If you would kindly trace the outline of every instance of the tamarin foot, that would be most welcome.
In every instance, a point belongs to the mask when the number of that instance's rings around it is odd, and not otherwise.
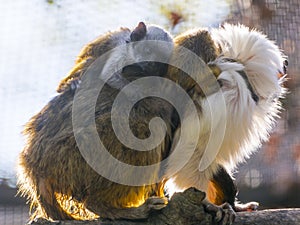
[[[166,207],[168,200],[167,202],[167,198],[165,198],[153,196],[153,197],[148,198],[145,202],[145,203],[138,207],[134,207],[126,209],[120,209],[119,212],[123,211],[123,212],[127,213],[125,215],[121,216],[121,218],[134,219],[147,219],[151,211],[161,210],[162,208]]]
[[[257,202],[250,202],[243,204],[239,203],[235,203],[235,207],[234,207],[236,212],[251,211],[256,211],[258,209],[259,203]]]
[[[229,225],[233,224],[234,220],[235,220],[236,214],[232,207],[229,203],[225,203],[219,206],[212,204],[208,202],[205,202],[204,205],[205,209],[208,213],[212,215],[215,221],[218,225]]]
[[[166,207],[166,206],[168,202],[167,198],[157,197],[151,197],[146,200],[146,202],[141,206],[145,205],[149,210],[160,210],[165,207]]]

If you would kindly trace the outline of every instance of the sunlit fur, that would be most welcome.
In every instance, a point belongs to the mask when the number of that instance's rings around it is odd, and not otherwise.
[[[232,25],[226,24],[221,28],[212,30],[211,35],[216,45],[221,49],[221,53],[213,63],[221,69],[221,73],[218,78],[222,83],[221,91],[206,98],[206,100],[199,99],[202,108],[202,112],[199,116],[201,125],[201,132],[198,141],[198,146],[193,155],[185,167],[173,176],[171,180],[175,185],[175,191],[183,190],[189,187],[194,186],[205,191],[209,180],[218,169],[218,165],[222,165],[231,173],[238,163],[241,162],[260,146],[262,142],[267,140],[280,109],[279,97],[283,95],[285,91],[281,84],[284,78],[278,80],[278,74],[282,72],[284,57],[282,53],[277,46],[264,35],[259,32],[240,25]],[[201,159],[205,154],[209,156],[214,151],[218,152],[210,165],[203,172],[199,168],[199,164]],[[243,77],[237,71],[244,70],[255,92],[260,97],[257,103],[252,99],[251,94]],[[211,138],[216,141],[224,135],[223,140],[219,149],[205,149],[206,144],[210,134],[211,130]],[[224,95],[226,108],[224,113],[219,110],[211,112],[210,108],[207,100],[215,104],[214,108],[218,108],[221,104],[222,99],[219,94]],[[225,133],[221,134],[218,129],[220,129],[218,125],[225,121],[226,125]],[[175,161],[169,163],[169,171],[176,167]],[[210,119],[216,120],[216,127],[210,127]],[[191,128],[194,124],[193,121],[186,120],[182,122],[189,122]],[[194,151],[194,149],[184,149],[183,152]],[[225,58],[233,59],[237,62],[227,61]],[[175,135],[175,139],[180,135],[179,132]],[[191,139],[196,138],[191,133]],[[210,112],[213,117],[209,117]],[[203,153],[208,150],[208,154]]]

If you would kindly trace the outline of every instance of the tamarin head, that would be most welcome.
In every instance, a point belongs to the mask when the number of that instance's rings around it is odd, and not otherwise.
[[[285,58],[278,46],[276,46],[274,42],[268,39],[265,35],[258,31],[249,29],[249,28],[242,25],[238,25],[224,24],[221,28],[212,30],[211,34],[214,41],[219,47],[222,52],[216,61],[216,64],[219,64],[219,68],[223,71],[229,70],[228,65],[230,64],[238,64],[244,67],[244,71],[253,89],[253,90],[260,99],[268,99],[280,96],[283,90],[281,84],[283,79],[277,79],[282,77],[282,75],[286,73],[286,67],[282,64],[285,64]]]
[[[130,52],[131,57],[135,63],[125,67],[122,72],[124,77],[130,80],[142,76],[162,76],[167,73],[168,64],[160,62],[162,58],[164,61],[168,61],[172,55],[173,47],[173,40],[170,34],[160,27],[155,25],[151,25],[147,26],[141,21],[136,28],[131,32],[130,38],[130,42],[133,42],[132,46],[133,46]],[[146,55],[147,61],[144,60]]]
[[[175,80],[179,84],[192,95],[196,94],[204,97],[204,91],[201,89],[204,87],[206,88],[205,93],[211,93],[215,92],[216,86],[216,78],[220,72],[218,68],[210,64],[210,62],[215,60],[219,54],[219,49],[213,40],[209,32],[205,29],[200,29],[190,30],[179,35],[174,38],[174,44],[175,44],[173,57],[172,58],[172,62],[176,63],[181,68],[172,66],[169,67],[168,75],[171,80]],[[200,65],[199,60],[195,61],[195,57],[191,57],[191,54],[197,55],[200,60]],[[183,71],[190,71],[191,74],[187,74]],[[195,74],[193,78],[189,75]],[[200,89],[198,83],[202,85]]]

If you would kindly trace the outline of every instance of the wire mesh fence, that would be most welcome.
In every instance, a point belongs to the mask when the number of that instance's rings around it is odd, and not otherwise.
[[[7,179],[1,179],[0,177],[0,224],[3,225],[18,225],[25,224],[28,222],[29,216],[29,208],[24,199],[19,196],[17,196],[17,188],[10,187],[9,183]]]
[[[285,85],[289,88],[289,94],[281,101],[285,110],[281,113],[281,117],[273,133],[271,134],[270,141],[264,144],[260,150],[254,156],[249,159],[245,165],[241,166],[236,176],[240,191],[241,198],[250,200],[253,195],[254,189],[258,189],[257,201],[262,201],[263,205],[275,207],[300,206],[300,195],[298,190],[300,189],[300,143],[299,139],[300,129],[300,106],[299,95],[300,89],[299,62],[300,56],[299,52],[300,42],[300,2],[296,0],[283,1],[267,0],[256,0],[248,1],[245,0],[241,1],[236,1],[231,7],[231,13],[227,19],[228,22],[245,24],[250,27],[263,31],[268,37],[276,42],[288,57],[288,80]],[[268,193],[267,198],[265,193]]]
[[[29,214],[29,210],[28,206],[24,205],[10,205],[0,204],[0,220],[2,225],[22,225],[26,224],[28,222]]]

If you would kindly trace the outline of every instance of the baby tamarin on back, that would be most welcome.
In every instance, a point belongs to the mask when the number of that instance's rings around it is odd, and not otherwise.
[[[172,43],[172,39],[167,32],[156,26],[146,26],[141,22],[132,32],[125,28],[103,35],[82,50],[73,69],[67,77],[63,79],[58,88],[59,95],[53,99],[36,115],[27,123],[23,133],[27,136],[27,144],[19,156],[18,177],[18,183],[22,194],[27,196],[33,206],[36,210],[32,218],[42,217],[56,220],[73,219],[92,219],[98,216],[113,219],[119,218],[136,219],[146,218],[152,209],[159,209],[165,206],[165,200],[163,190],[163,180],[160,184],[154,182],[158,174],[159,167],[157,167],[157,173],[152,176],[153,181],[141,186],[132,186],[115,183],[103,177],[93,170],[80,153],[74,135],[72,120],[72,110],[75,91],[79,94],[89,93],[88,89],[80,88],[80,81],[88,75],[87,71],[96,63],[96,59],[109,50],[121,44],[134,41],[147,40],[160,40]],[[148,125],[150,119],[158,116],[165,120],[167,131],[164,141],[151,151],[142,152],[133,150],[123,145],[115,135],[111,123],[111,109],[115,98],[119,92],[118,85],[123,83],[118,81],[120,71],[114,71],[114,62],[118,63],[127,52],[112,52],[104,66],[111,68],[115,73],[99,94],[95,108],[95,120],[97,132],[108,152],[117,159],[125,163],[140,166],[151,165],[159,162],[167,156],[171,141],[173,127],[171,119],[173,111],[173,107],[162,99],[148,98],[135,104],[131,112],[130,127],[135,135],[142,140],[150,135]],[[124,79],[129,80],[139,75],[162,76],[166,71],[166,65],[158,63],[139,63],[138,58],[131,68],[124,68]],[[122,171],[124,177],[135,177],[132,171]],[[128,57],[134,57],[142,53],[133,50]],[[165,57],[171,57],[172,48],[169,52],[165,52]],[[82,98],[77,104],[85,104],[87,100]],[[80,119],[85,120],[85,116],[83,112]],[[89,124],[84,129],[89,130]],[[93,143],[85,143],[89,146]]]

